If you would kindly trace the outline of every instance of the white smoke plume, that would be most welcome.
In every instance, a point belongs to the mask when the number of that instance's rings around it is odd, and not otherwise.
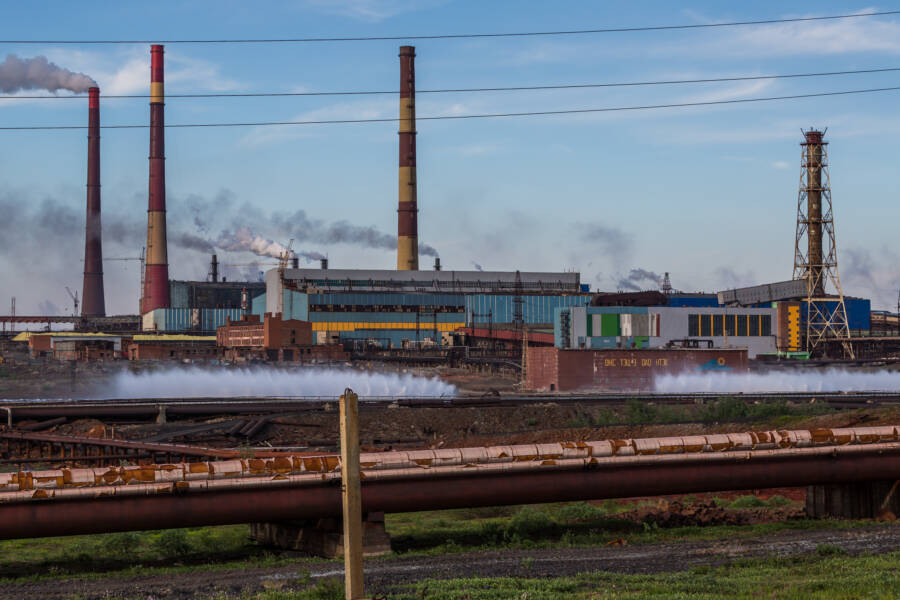
[[[436,378],[417,377],[409,375],[374,373],[328,368],[312,368],[293,370],[270,368],[236,369],[187,367],[142,373],[120,372],[108,390],[104,392],[108,398],[286,397],[339,396],[348,387],[361,396],[412,396],[421,397],[454,396],[457,388]]]
[[[96,87],[97,83],[90,77],[82,73],[75,73],[50,62],[43,56],[23,59],[10,53],[0,65],[0,91],[7,93],[13,93],[22,90],[47,90],[53,92],[64,90],[76,93],[86,93],[90,87]]]
[[[247,227],[241,227],[234,231],[223,231],[216,242],[216,246],[228,251],[249,251],[259,256],[279,258],[289,252],[289,258],[294,258],[294,253],[288,251],[287,247],[270,239],[255,234]]]
[[[748,373],[732,374],[719,372],[711,373],[687,373],[657,377],[654,391],[662,393],[739,393],[802,392],[900,391],[900,371],[875,371],[871,372],[851,371],[831,369],[823,371],[802,370],[796,371],[773,371],[762,373]]]

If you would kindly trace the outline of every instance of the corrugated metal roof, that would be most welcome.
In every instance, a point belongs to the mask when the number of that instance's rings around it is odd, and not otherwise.
[[[214,336],[205,336],[181,334],[166,334],[160,335],[144,334],[134,335],[132,339],[135,341],[158,341],[162,342],[177,341],[194,341],[215,342],[217,338]]]

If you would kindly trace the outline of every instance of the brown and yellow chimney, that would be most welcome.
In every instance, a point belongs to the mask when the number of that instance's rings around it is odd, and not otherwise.
[[[401,46],[399,54],[401,70],[399,120],[399,133],[398,243],[397,266],[398,270],[418,270],[417,197],[416,162],[415,88],[415,72],[414,68],[415,50],[413,46]]]
[[[164,104],[164,50],[162,45],[151,45],[150,126],[149,180],[147,246],[142,312],[144,313],[160,308],[170,308],[170,301],[167,254],[165,180]]]

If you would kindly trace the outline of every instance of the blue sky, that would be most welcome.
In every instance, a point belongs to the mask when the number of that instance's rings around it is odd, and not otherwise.
[[[791,278],[802,128],[827,126],[839,257],[845,294],[872,297],[875,308],[894,308],[900,276],[894,233],[900,226],[896,149],[898,92],[741,105],[551,117],[418,122],[419,240],[437,248],[446,269],[578,270],[593,289],[615,290],[632,269],[671,273],[676,288],[707,291]],[[227,1],[167,3],[17,3],[6,8],[2,37],[37,39],[141,39],[357,36],[548,30],[733,21],[891,10],[898,6],[827,2],[796,2],[788,12],[782,2],[606,2],[528,3],[512,1],[308,0],[255,3]],[[167,183],[170,232],[212,240],[240,225],[285,244],[297,210],[326,232],[342,221],[375,234],[396,232],[397,162],[396,123],[268,128],[176,129],[167,130]],[[830,71],[900,66],[900,17],[883,17],[702,30],[555,37],[416,41],[418,89],[590,83]],[[63,286],[80,289],[86,153],[85,131],[0,132],[0,205],[7,216],[5,241],[0,244],[0,313],[15,294],[19,313],[71,309]],[[399,77],[396,41],[334,44],[167,45],[166,92],[269,92],[397,89]],[[837,77],[646,87],[467,94],[419,94],[418,116],[606,107],[812,93],[899,85],[898,72]],[[146,130],[104,130],[102,174],[106,257],[136,257],[144,243],[148,134]],[[230,122],[395,117],[398,105],[394,96],[168,100],[167,123]],[[0,51],[27,59],[42,54],[57,65],[95,78],[105,94],[147,94],[150,50],[145,46],[4,45]],[[2,100],[0,126],[86,124],[86,100]],[[328,254],[333,267],[394,268],[394,251],[326,241],[321,237],[295,240],[295,249]],[[107,307],[110,312],[135,312],[139,277],[137,262],[106,264]],[[102,105],[103,124],[146,124],[147,100],[106,99]],[[205,251],[169,245],[172,278],[204,278],[208,265]],[[219,251],[221,262],[243,266],[255,260],[252,253]],[[256,267],[228,267],[232,277]]]

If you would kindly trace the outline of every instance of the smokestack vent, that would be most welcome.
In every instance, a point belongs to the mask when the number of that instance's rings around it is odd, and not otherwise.
[[[323,270],[327,270],[329,265],[328,260],[327,258],[322,258],[321,260],[320,258],[321,269]]]
[[[82,317],[105,317],[105,304],[102,261],[101,195],[100,176],[100,135],[99,88],[92,86],[89,90],[89,112],[86,211],[84,267],[82,296]]]
[[[294,270],[299,268],[299,257],[293,257],[291,260],[291,266]]]
[[[439,257],[435,257],[434,266],[434,270],[437,271],[441,271],[441,264],[440,259]]]
[[[170,307],[170,298],[167,253],[165,181],[164,103],[164,50],[162,45],[151,45],[150,121],[150,140],[147,247],[142,313],[146,313],[156,309]]]
[[[402,46],[399,53],[401,75],[399,101],[399,166],[398,189],[398,270],[418,270],[417,197],[416,166],[415,84],[415,72],[414,67],[415,49],[411,46]]]

